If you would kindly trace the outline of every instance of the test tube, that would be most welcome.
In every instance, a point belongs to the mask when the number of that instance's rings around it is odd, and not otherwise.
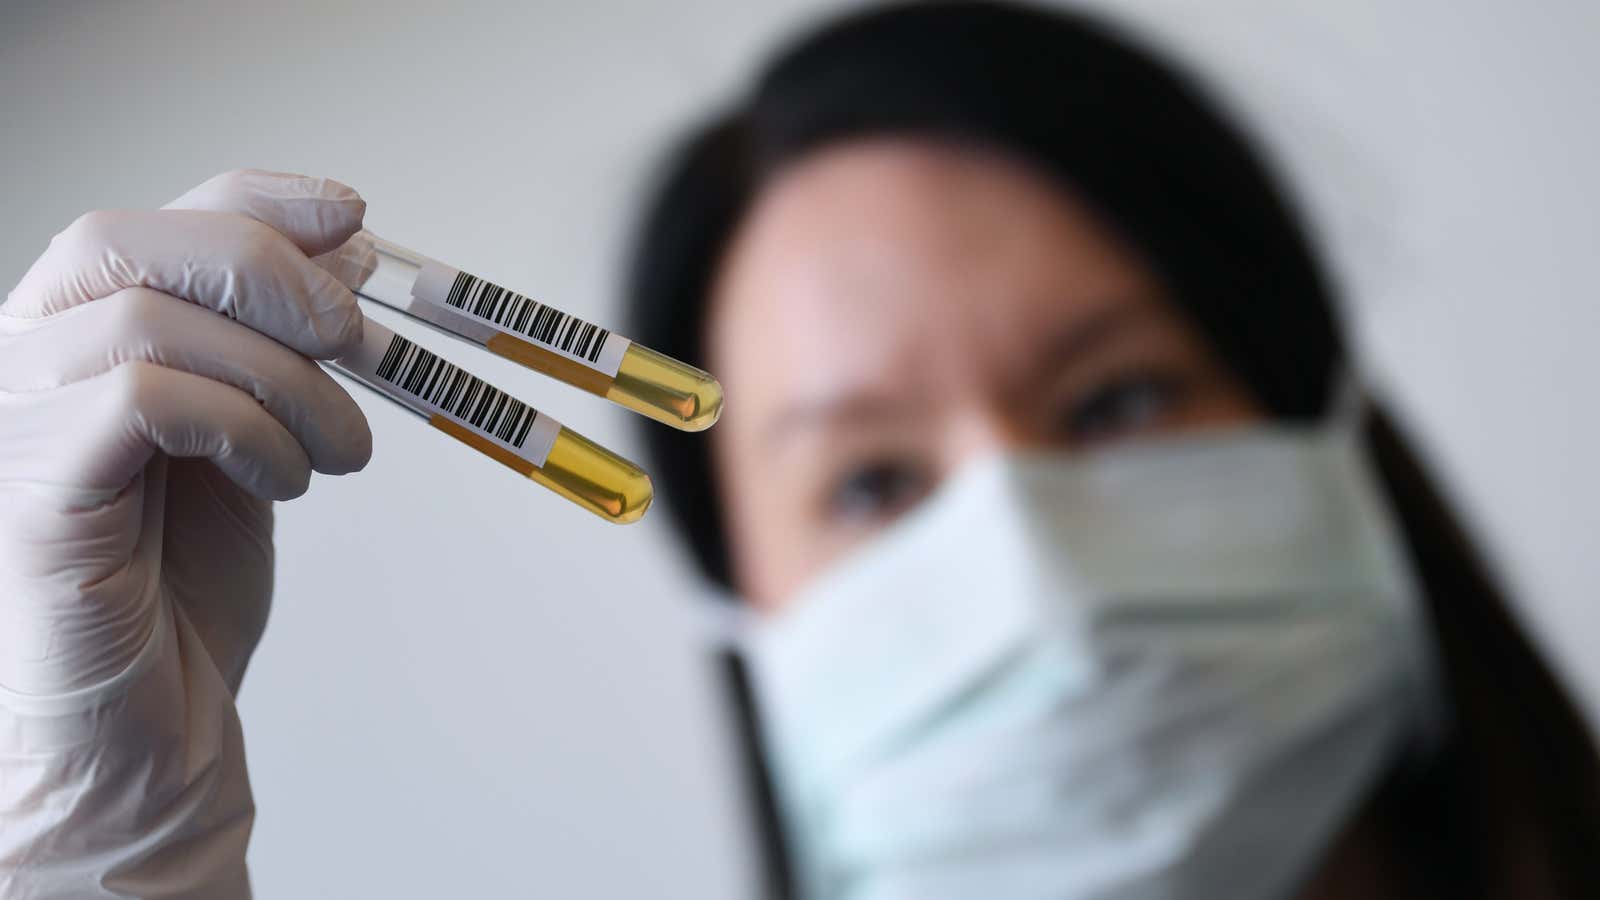
[[[359,295],[401,311],[459,337],[478,342],[496,354],[680,430],[699,431],[710,427],[721,415],[722,386],[708,373],[638,344],[611,331],[363,231],[376,248],[376,267],[354,291]]]
[[[366,319],[361,347],[331,363],[333,367],[425,419],[438,429],[608,521],[623,525],[643,517],[653,498],[652,482],[642,468],[593,442],[470,373],[371,319]]]

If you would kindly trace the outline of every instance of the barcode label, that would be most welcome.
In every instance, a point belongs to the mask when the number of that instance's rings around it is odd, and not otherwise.
[[[430,260],[423,267],[412,288],[413,298],[451,308],[488,324],[503,332],[534,342],[549,350],[614,377],[630,341],[606,329],[483,279]]]
[[[542,467],[561,426],[552,419],[443,358],[369,319],[365,324],[364,339],[360,350],[337,361],[339,367],[424,414],[439,413],[467,427],[534,464]]]

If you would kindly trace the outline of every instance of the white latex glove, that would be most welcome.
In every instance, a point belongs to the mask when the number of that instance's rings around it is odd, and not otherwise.
[[[122,210],[89,213],[58,235],[0,307],[0,897],[229,897],[249,894],[243,855],[254,814],[233,698],[264,625],[272,588],[271,502],[304,493],[312,470],[336,475],[360,469],[370,456],[371,435],[357,404],[310,358],[332,358],[359,343],[363,321],[354,297],[332,273],[360,262],[359,247],[341,247],[360,229],[365,205],[353,189],[322,179],[243,170],[216,177],[160,211]]]

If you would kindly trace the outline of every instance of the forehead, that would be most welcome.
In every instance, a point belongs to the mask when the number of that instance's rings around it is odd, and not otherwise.
[[[776,179],[759,198],[730,246],[715,286],[710,330],[712,363],[749,412],[784,398],[839,394],[865,385],[902,392],[947,391],[954,384],[1003,375],[1020,347],[1055,333],[1123,298],[1153,293],[1148,273],[1097,219],[1062,188],[1004,157],[974,149],[913,140],[873,140],[842,145],[805,159]]]

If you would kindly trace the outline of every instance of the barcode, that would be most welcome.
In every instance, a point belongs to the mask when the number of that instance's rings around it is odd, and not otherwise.
[[[467,273],[459,272],[445,298],[445,304],[464,311],[543,344],[586,360],[592,364],[598,361],[610,332],[603,328]]]
[[[406,392],[521,450],[539,413],[532,408],[399,335],[394,335],[375,371],[377,376]]]

